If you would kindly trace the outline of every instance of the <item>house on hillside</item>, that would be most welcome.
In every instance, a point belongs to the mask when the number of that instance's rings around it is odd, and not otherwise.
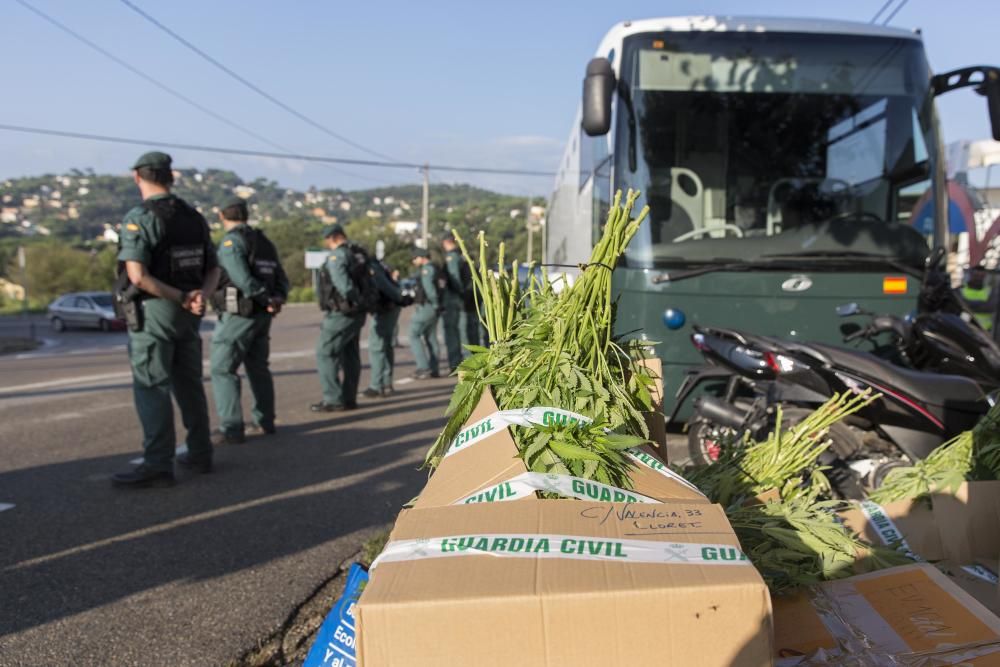
[[[23,301],[25,297],[25,288],[20,285],[1,278],[0,279],[0,296],[2,296],[4,300],[11,301]]]
[[[420,223],[415,221],[398,221],[391,223],[394,233],[398,236],[406,236],[416,234],[420,227]]]
[[[373,219],[378,219],[382,218],[382,214],[380,211],[370,210],[366,210],[366,217]]]
[[[118,244],[119,240],[119,235],[116,229],[112,225],[105,223],[103,232],[99,238],[97,239],[105,242]]]

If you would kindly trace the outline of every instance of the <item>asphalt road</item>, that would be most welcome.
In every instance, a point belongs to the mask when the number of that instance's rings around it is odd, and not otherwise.
[[[397,397],[367,401],[355,412],[316,416],[307,407],[320,398],[313,351],[321,317],[314,305],[288,308],[276,321],[272,336],[272,362],[278,398],[279,434],[216,450],[216,472],[199,477],[180,470],[175,488],[127,491],[112,488],[108,478],[139,455],[141,435],[132,404],[130,375],[124,349],[126,334],[77,332],[45,335],[49,342],[34,352],[0,357],[0,665],[224,665],[273,629],[367,539],[393,520],[400,506],[418,493],[426,474],[417,469],[425,450],[440,430],[453,380],[399,381],[414,370],[408,349],[397,350]],[[362,387],[367,386],[367,355],[363,349]],[[244,383],[244,407],[248,414],[248,389]],[[209,340],[212,322],[206,321],[204,335]]]

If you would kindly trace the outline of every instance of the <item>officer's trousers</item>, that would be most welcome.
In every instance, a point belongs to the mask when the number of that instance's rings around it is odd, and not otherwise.
[[[187,434],[186,443],[190,456],[199,461],[210,460],[212,456],[208,407],[202,380],[202,343],[199,332],[200,318],[182,309],[178,304],[161,299],[148,299],[143,302],[144,314],[144,329],[139,332],[129,332],[128,352],[132,369],[134,401],[143,432],[144,465],[153,470],[172,471],[177,442],[173,416],[172,394],[178,405]]]
[[[392,381],[394,365],[394,335],[400,315],[400,308],[394,305],[390,310],[374,314],[369,334],[370,388],[376,391],[392,388]]]
[[[417,307],[410,325],[410,340],[411,348],[415,361],[417,371],[429,371],[433,373],[438,373],[437,313],[432,305],[421,305]]]
[[[356,401],[361,369],[360,348],[360,334],[365,318],[364,314],[350,316],[337,312],[330,312],[324,318],[317,347],[317,365],[324,402],[333,405],[354,405]],[[343,369],[343,380],[338,376]]]
[[[466,336],[462,317],[464,310],[460,300],[446,297],[443,316],[443,329],[448,360],[449,368],[453,369],[461,363],[463,356],[463,340]]]
[[[273,428],[275,419],[275,398],[273,380],[269,367],[269,338],[272,316],[266,312],[260,312],[248,317],[227,313],[220,314],[218,324],[213,335],[210,360],[213,392],[221,428],[228,436],[242,435],[244,430],[241,402],[241,384],[237,369],[243,364],[253,397],[252,414],[253,422],[267,429]]]

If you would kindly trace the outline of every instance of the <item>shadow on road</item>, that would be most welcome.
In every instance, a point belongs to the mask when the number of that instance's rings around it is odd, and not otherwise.
[[[427,476],[416,467],[444,419],[438,411],[430,418],[427,409],[443,406],[453,386],[437,382],[409,387],[393,398],[363,404],[359,411],[281,428],[276,436],[252,438],[246,445],[218,448],[214,474],[197,476],[180,469],[176,488],[125,492],[109,487],[108,474],[127,467],[126,458],[119,455],[70,461],[0,474],[0,486],[32,489],[24,504],[36,506],[36,512],[4,516],[6,536],[0,542],[0,588],[5,602],[0,606],[0,636],[11,634],[107,604],[173,582],[220,577],[310,549],[353,532],[391,521],[403,503],[417,494]],[[397,414],[396,426],[375,425],[373,420]],[[32,541],[17,541],[16,535],[32,535]],[[44,530],[36,524],[44,516]]]

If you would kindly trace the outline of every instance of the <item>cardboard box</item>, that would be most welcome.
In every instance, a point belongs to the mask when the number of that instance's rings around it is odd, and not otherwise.
[[[954,494],[937,493],[919,501],[902,501],[881,506],[868,502],[840,514],[846,526],[873,545],[897,545],[913,558],[935,563],[967,592],[996,613],[1000,613],[1000,595],[995,578],[1000,547],[1000,481],[964,482]]]
[[[975,665],[979,667],[1000,665],[1000,620],[935,568],[927,564],[914,564],[824,583],[804,592],[774,598],[776,663],[779,667],[827,665],[870,667],[908,665],[927,667],[934,665]]]
[[[460,438],[469,441],[482,436],[482,428],[491,434],[443,458],[414,503],[414,508],[442,507],[458,503],[474,494],[491,490],[496,495],[503,496],[503,483],[527,472],[527,468],[518,455],[517,447],[509,430],[492,422],[484,423],[487,418],[500,411],[490,392],[486,391],[464,426]],[[641,457],[645,463],[637,462],[631,478],[633,491],[659,501],[675,499],[705,500],[701,492],[672,473],[649,446],[641,447]]]
[[[470,665],[567,666],[651,665],[750,666],[769,665],[772,657],[770,599],[765,584],[754,567],[741,557],[738,542],[720,506],[699,501],[646,505],[588,503],[575,500],[546,500],[406,510],[401,514],[357,608],[359,663],[365,667]]]

